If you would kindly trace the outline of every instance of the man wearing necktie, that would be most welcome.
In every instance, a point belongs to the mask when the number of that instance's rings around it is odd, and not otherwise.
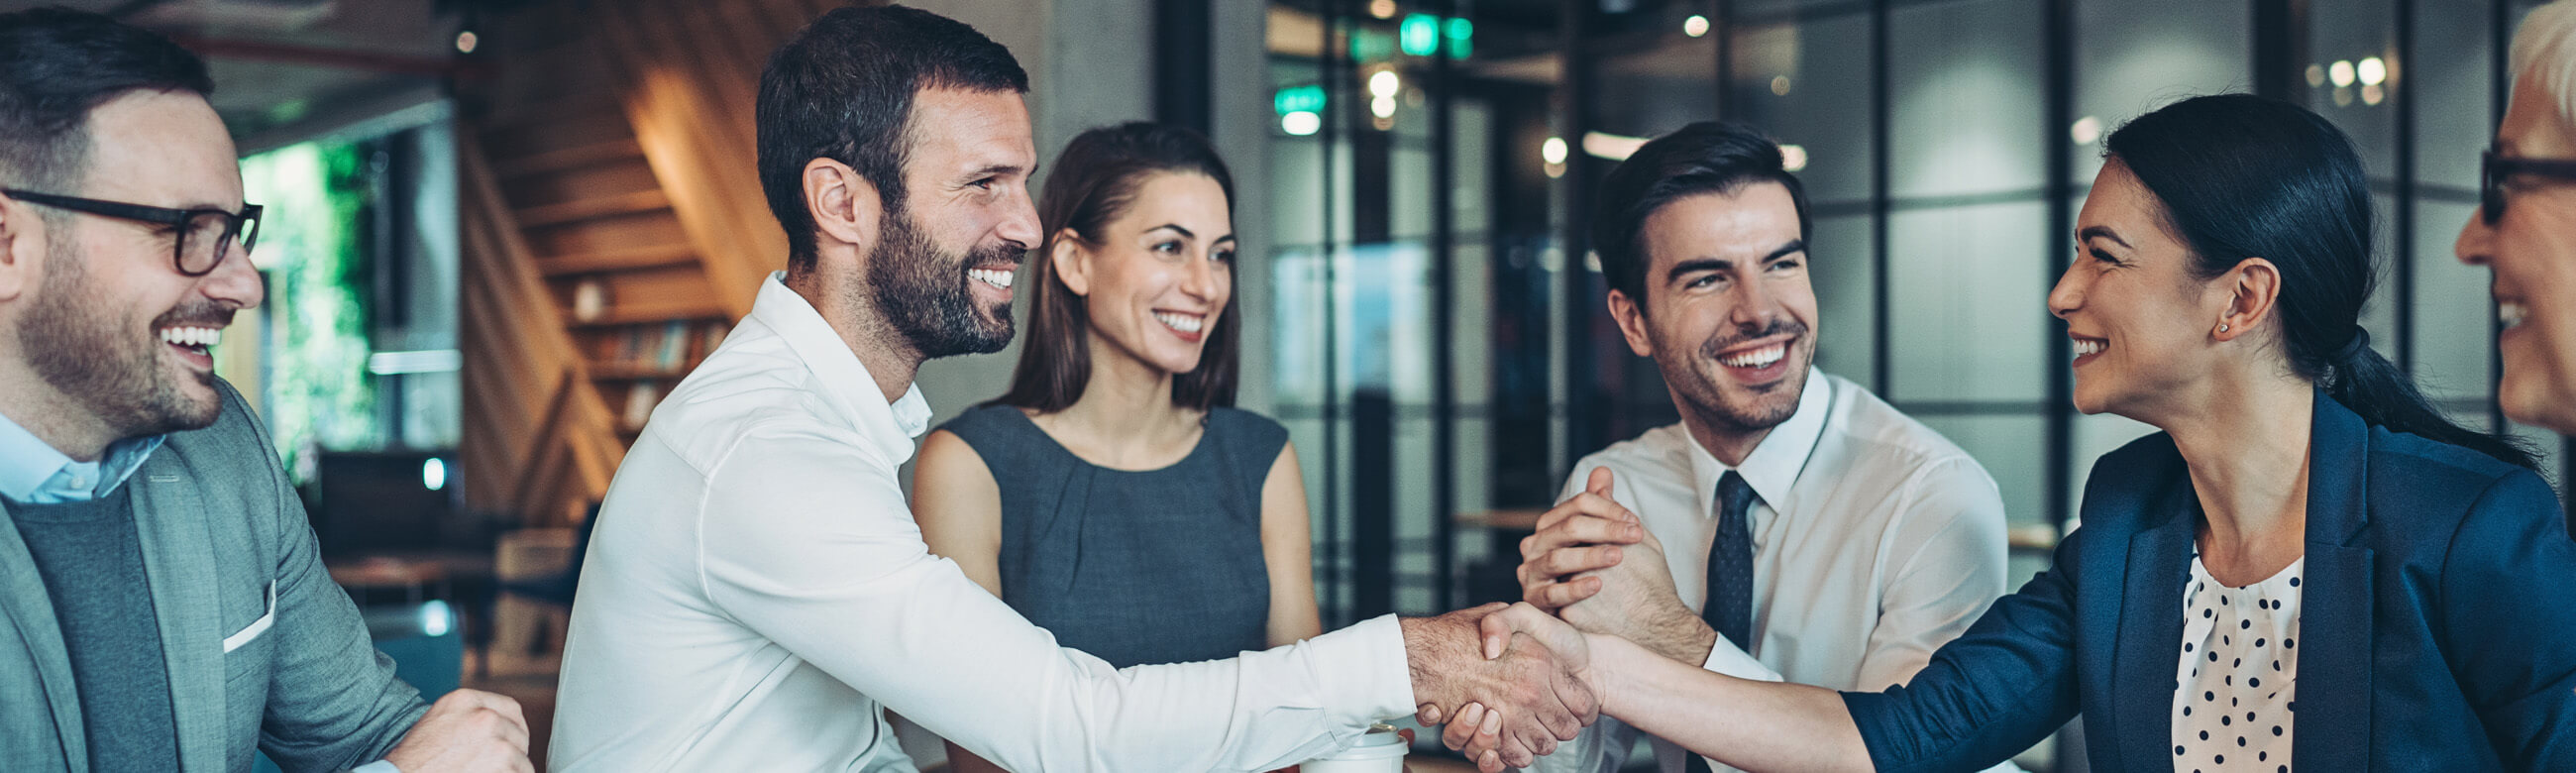
[[[1560,504],[1523,545],[1525,599],[1584,630],[1625,637],[1667,657],[1737,677],[1873,690],[1905,682],[2005,590],[2004,508],[1992,477],[1961,449],[1852,382],[1813,369],[1818,314],[1808,270],[1809,211],[1799,180],[1783,168],[1780,147],[1753,130],[1732,124],[1698,123],[1650,142],[1612,171],[1602,186],[1591,237],[1610,287],[1606,300],[1633,352],[1656,361],[1682,420],[1609,447],[1578,461]],[[1622,768],[1639,732],[1606,717],[1534,769],[1553,773],[1612,772]],[[1656,738],[1651,743],[1662,773],[1711,770],[1708,761]]]

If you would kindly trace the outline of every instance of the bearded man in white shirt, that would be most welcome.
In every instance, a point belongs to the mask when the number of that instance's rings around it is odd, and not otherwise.
[[[1904,683],[2005,591],[2005,513],[1994,481],[1967,453],[1852,382],[1812,369],[1818,308],[1807,271],[1809,219],[1803,190],[1772,141],[1738,124],[1697,123],[1648,143],[1612,171],[1602,184],[1592,242],[1609,281],[1608,306],[1634,353],[1654,359],[1683,418],[1578,461],[1561,503],[1524,544],[1520,575],[1526,600],[1589,632],[1619,635],[1675,660],[1734,676],[1868,691]],[[1537,768],[1560,773],[1619,770],[1638,736],[1635,729],[1607,718]],[[1727,769],[1656,738],[1652,745],[1663,773]]]
[[[1532,640],[1493,664],[1482,660],[1474,621],[1501,605],[1425,619],[1378,618],[1294,645],[1220,661],[1114,670],[1094,656],[1067,650],[925,547],[895,476],[930,414],[912,378],[926,358],[1000,350],[1012,334],[1010,281],[1026,250],[1041,240],[1025,181],[1036,163],[1022,71],[1006,50],[963,24],[912,8],[836,9],[776,52],[763,74],[757,108],[760,177],[773,212],[791,237],[790,268],[763,283],[751,314],[656,411],[611,484],[580,581],[565,656],[550,760],[555,771],[912,771],[880,708],[896,710],[956,744],[1015,771],[1271,770],[1348,745],[1373,722],[1418,711],[1432,721],[1470,701],[1510,705],[1477,729],[1511,748],[1478,761],[1488,771],[1548,752],[1592,720],[1597,703]]]

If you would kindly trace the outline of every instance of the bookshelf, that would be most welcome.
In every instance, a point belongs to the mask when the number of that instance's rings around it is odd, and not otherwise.
[[[502,193],[529,247],[541,281],[583,366],[580,370],[607,410],[621,445],[629,443],[661,398],[720,342],[734,316],[688,235],[624,112],[605,111],[551,124],[509,125],[485,132],[485,148],[493,155]]]
[[[605,398],[615,396],[608,404],[620,412],[619,428],[630,432],[640,428],[660,399],[713,351],[730,331],[730,324],[722,319],[678,317],[658,321],[589,328],[585,333],[589,377]]]
[[[769,217],[754,167],[754,88],[767,53],[808,21],[846,0],[747,0],[718,7],[693,0],[637,0],[611,4],[539,2],[505,15],[482,54],[490,74],[456,84],[463,152],[475,182],[465,196],[473,218],[476,267],[465,283],[467,399],[493,418],[469,427],[462,444],[481,483],[467,488],[472,506],[524,513],[527,525],[567,524],[597,497],[655,405],[712,351],[749,307],[761,279],[784,262],[785,237]]]

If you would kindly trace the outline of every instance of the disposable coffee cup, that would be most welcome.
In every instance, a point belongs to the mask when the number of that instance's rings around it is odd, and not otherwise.
[[[1402,773],[1408,745],[1392,726],[1376,725],[1353,746],[1306,762],[1300,766],[1301,773]]]

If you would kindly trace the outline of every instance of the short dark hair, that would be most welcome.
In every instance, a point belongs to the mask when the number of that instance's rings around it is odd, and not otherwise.
[[[1597,254],[1610,288],[1628,296],[1641,307],[1645,304],[1644,284],[1651,257],[1644,254],[1643,223],[1663,205],[1688,196],[1707,193],[1730,195],[1754,183],[1771,182],[1784,186],[1793,201],[1801,240],[1806,239],[1811,226],[1808,202],[1799,179],[1786,170],[1780,146],[1756,129],[1733,122],[1697,122],[1648,142],[1613,169],[1601,183],[1591,226],[1592,250]]]
[[[915,92],[929,87],[1026,93],[1028,77],[1007,49],[965,24],[926,11],[900,6],[840,8],[813,22],[771,56],[762,74],[756,108],[758,169],[767,202],[789,238],[791,269],[810,269],[816,255],[815,224],[804,200],[801,173],[814,158],[830,158],[848,165],[875,187],[887,215],[900,213],[904,199],[903,170],[911,142],[906,133]]]
[[[1228,168],[1207,139],[1191,129],[1144,122],[1091,129],[1073,139],[1058,158],[1046,182],[1038,209],[1045,236],[1031,273],[1037,285],[1030,302],[1030,333],[1007,393],[993,402],[1047,412],[1061,411],[1081,399],[1091,368],[1086,298],[1073,293],[1052,268],[1053,246],[1069,231],[1086,244],[1103,244],[1105,226],[1129,210],[1142,183],[1153,174],[1172,172],[1203,174],[1219,184],[1231,217],[1235,193]],[[1233,406],[1236,394],[1241,322],[1239,294],[1231,292],[1194,370],[1174,376],[1171,397],[1175,405],[1196,409]],[[1241,280],[1230,272],[1229,286]]]
[[[65,191],[76,182],[90,146],[86,120],[93,109],[124,94],[140,90],[189,92],[209,96],[214,87],[203,60],[169,39],[103,15],[54,7],[0,14],[0,182],[11,186]]]

